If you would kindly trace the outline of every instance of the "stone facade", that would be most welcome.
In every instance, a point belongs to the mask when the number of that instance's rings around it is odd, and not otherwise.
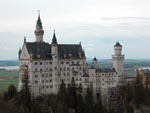
[[[36,28],[35,32],[36,40],[35,42],[26,42],[26,39],[24,39],[24,43],[21,50],[19,52],[19,63],[20,67],[19,80],[19,90],[21,90],[22,86],[22,82],[21,80],[23,77],[25,71],[28,71],[29,80],[29,84],[31,91],[32,96],[37,96],[50,93],[57,94],[59,89],[60,84],[61,84],[63,80],[66,85],[70,84],[73,77],[77,86],[81,86],[83,87],[83,91],[92,84],[94,97],[97,97],[101,95],[105,100],[109,97],[110,91],[117,87],[117,85],[123,85],[124,71],[123,63],[124,59],[124,55],[121,54],[122,48],[122,47],[118,42],[115,46],[115,55],[113,55],[113,68],[99,68],[98,62],[96,58],[93,59],[92,65],[89,69],[87,66],[85,53],[82,47],[81,43],[77,44],[58,44],[55,32],[54,33],[51,44],[44,42],[43,39],[44,30],[43,29],[41,20],[39,15],[37,22]]]

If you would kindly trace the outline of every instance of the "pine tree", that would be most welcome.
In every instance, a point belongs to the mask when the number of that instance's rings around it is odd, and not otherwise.
[[[66,86],[64,83],[63,79],[59,89],[58,94],[58,99],[61,103],[63,106],[62,107],[62,111],[61,109],[62,113],[66,113],[67,111],[67,95],[68,97]]]
[[[86,104],[85,102],[86,109],[86,113],[92,113],[93,109],[93,91],[92,84],[89,85],[91,86],[87,88],[86,101],[85,100]]]
[[[12,84],[8,87],[7,95],[9,100],[13,98],[17,93],[17,91],[16,87]]]
[[[142,102],[143,102],[144,98],[144,94],[143,91],[144,93],[144,88],[142,84],[142,79],[138,73],[137,75],[134,87],[134,104],[136,105],[137,109]]]
[[[28,108],[29,109],[31,109],[31,96],[29,86],[28,73],[27,69],[24,73],[24,75],[22,81],[23,85],[21,90],[16,98],[16,102],[17,104],[21,104]]]
[[[71,84],[68,85],[68,100],[67,98],[68,102],[66,103],[68,103],[68,107],[76,110],[77,100],[77,91],[76,84],[73,76],[71,83]]]

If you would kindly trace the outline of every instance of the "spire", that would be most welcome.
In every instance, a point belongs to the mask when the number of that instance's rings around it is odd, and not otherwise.
[[[97,59],[98,58],[94,57],[93,61],[97,61]]]
[[[36,42],[43,42],[43,38],[44,32],[42,24],[40,17],[40,13],[38,9],[38,19],[37,20],[35,32],[34,31],[36,38]]]
[[[26,37],[24,35],[24,43],[26,43]]]
[[[21,48],[19,48],[19,56],[21,52]]]
[[[36,29],[43,29],[43,28],[40,16],[40,11],[38,9],[38,17],[36,25]]]
[[[117,43],[113,46],[118,47],[122,47],[122,46],[119,42],[115,42]]]
[[[56,38],[55,31],[54,29],[53,39],[52,40],[52,44],[57,44],[57,39]]]

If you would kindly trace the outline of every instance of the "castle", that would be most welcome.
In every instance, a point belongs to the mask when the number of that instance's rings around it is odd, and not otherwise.
[[[26,70],[28,72],[29,80],[29,84],[32,96],[37,96],[45,94],[51,94],[49,93],[57,94],[61,83],[62,83],[63,80],[66,86],[71,83],[72,78],[74,78],[77,87],[78,86],[82,86],[83,90],[90,86],[91,83],[92,85],[93,89],[93,93],[97,98],[100,94],[100,91],[103,98],[103,99],[107,99],[109,95],[109,92],[118,86],[123,84],[124,80],[124,55],[122,55],[122,45],[118,42],[114,45],[114,49],[115,53],[112,57],[113,63],[113,67],[111,68],[100,68],[98,64],[98,62],[96,58],[94,58],[91,66],[89,67],[87,66],[85,53],[82,47],[81,43],[77,44],[59,44],[56,37],[55,30],[54,32],[51,44],[44,42],[43,39],[44,32],[42,24],[39,13],[38,18],[36,25],[35,34],[36,39],[35,42],[28,42],[24,38],[24,43],[22,47],[23,48],[19,50],[19,68],[20,66],[19,73],[19,90],[21,90],[22,86],[22,79]]]

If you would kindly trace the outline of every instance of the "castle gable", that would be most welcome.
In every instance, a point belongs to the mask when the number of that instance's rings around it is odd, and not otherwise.
[[[30,58],[26,45],[24,43],[22,50],[20,54],[20,59],[26,59],[24,60],[29,59],[30,59]]]

